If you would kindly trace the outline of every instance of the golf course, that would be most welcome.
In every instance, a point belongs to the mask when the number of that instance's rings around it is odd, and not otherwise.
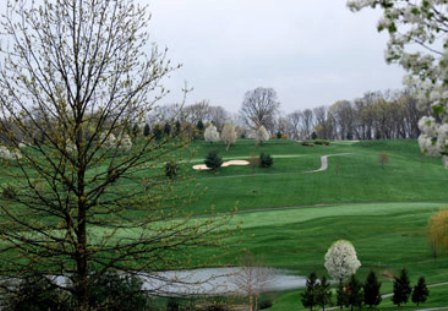
[[[317,145],[310,147],[294,141],[274,139],[258,146],[251,140],[240,140],[226,152],[224,144],[195,141],[187,148],[192,160],[182,163],[180,170],[193,176],[194,183],[179,181],[181,189],[195,189],[198,194],[187,208],[198,216],[207,213],[212,206],[215,212],[224,213],[237,209],[229,225],[230,233],[221,246],[197,250],[194,263],[199,267],[205,259],[207,267],[239,266],[242,250],[248,251],[260,262],[269,267],[286,270],[295,275],[306,276],[311,272],[316,272],[319,277],[325,275],[324,255],[334,241],[342,239],[352,241],[362,266],[356,274],[362,282],[371,270],[375,271],[382,283],[381,292],[386,295],[392,292],[393,277],[403,268],[408,269],[412,286],[420,276],[424,276],[430,289],[430,295],[426,303],[418,308],[448,307],[445,297],[448,296],[448,254],[439,251],[435,256],[428,242],[427,223],[432,214],[448,206],[447,182],[448,172],[441,163],[440,159],[422,156],[416,141],[407,140],[385,141],[333,141],[329,146]],[[274,161],[272,167],[231,166],[221,168],[214,172],[193,170],[192,165],[201,163],[209,150],[216,150],[224,160],[246,160],[263,152],[271,155]],[[267,294],[274,301],[271,310],[301,310],[300,289],[291,291]],[[379,310],[395,310],[390,298],[385,296]],[[319,171],[322,156],[328,156],[328,169]],[[415,305],[410,302],[399,309],[416,309]]]

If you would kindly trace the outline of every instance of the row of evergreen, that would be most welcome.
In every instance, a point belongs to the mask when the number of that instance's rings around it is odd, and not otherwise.
[[[363,284],[353,274],[345,284],[341,279],[336,290],[336,305],[340,307],[350,307],[351,311],[355,307],[360,308],[364,305],[371,307],[381,304],[382,298],[380,291],[382,283],[379,282],[375,272],[371,271],[368,275],[366,280]],[[425,302],[430,294],[424,277],[420,277],[413,289],[411,287],[407,269],[402,269],[399,277],[394,277],[392,302],[399,307],[403,304],[407,303],[411,297],[412,302],[418,305]],[[308,277],[305,290],[302,294],[301,300],[304,307],[308,308],[312,311],[315,306],[320,306],[324,311],[326,306],[332,305],[332,293],[330,284],[324,275],[319,282],[316,273],[312,272]]]

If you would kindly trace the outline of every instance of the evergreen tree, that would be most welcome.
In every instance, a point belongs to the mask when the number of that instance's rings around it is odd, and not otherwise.
[[[169,123],[165,123],[163,133],[164,131],[164,135],[169,136],[171,135],[171,125]]]
[[[361,283],[357,280],[355,275],[351,275],[348,285],[349,289],[347,297],[348,299],[348,304],[350,305],[350,309],[353,310],[355,306],[356,307],[361,308],[363,301],[363,291],[362,293],[363,288]]]
[[[177,120],[175,123],[175,136],[178,136],[181,132],[181,126],[182,128],[180,121]]]
[[[221,166],[223,162],[221,158],[218,154],[217,151],[210,151],[207,156],[205,160],[205,165],[213,171],[214,171],[221,167]]]
[[[405,304],[407,303],[412,290],[410,286],[410,283],[408,274],[406,269],[402,269],[399,278],[395,278],[393,286],[393,295],[392,299],[393,303],[399,307],[400,307],[401,304]]]
[[[342,310],[344,306],[348,305],[348,299],[346,291],[344,286],[342,280],[340,280],[337,290],[336,294],[337,304],[340,308]]]
[[[371,270],[366,280],[366,282],[364,286],[364,303],[370,307],[379,305],[382,299],[380,292],[381,284],[378,280],[375,272]]]
[[[311,272],[306,282],[306,287],[305,292],[302,293],[302,297],[301,300],[304,307],[308,308],[312,311],[314,306],[317,304],[316,298],[317,286],[317,277],[315,272]]]
[[[204,125],[202,120],[199,120],[196,125],[197,130],[201,131],[201,133],[204,129]]]
[[[149,124],[146,123],[144,127],[143,134],[146,138],[147,137],[150,135],[150,128]]]
[[[153,132],[154,138],[155,136],[156,141],[160,141],[163,137],[163,131],[161,130],[159,125],[155,125],[157,126],[154,126]]]
[[[134,138],[138,137],[140,130],[140,129],[137,123],[135,123],[132,129],[132,135]]]
[[[325,311],[325,306],[329,304],[330,304],[331,295],[330,286],[325,276],[323,276],[320,281],[316,288],[316,304],[322,307],[322,310]]]
[[[412,295],[412,302],[416,303],[418,307],[420,303],[424,303],[429,295],[429,291],[426,285],[426,282],[424,277],[420,277],[417,284],[414,288]]]

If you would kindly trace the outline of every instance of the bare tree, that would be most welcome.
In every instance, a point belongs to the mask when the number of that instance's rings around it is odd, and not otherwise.
[[[155,141],[153,136],[131,146],[126,151],[119,147],[124,143],[126,129],[144,116],[164,93],[161,80],[172,70],[163,52],[148,46],[148,28],[149,16],[144,7],[135,4],[133,0],[114,1],[104,0],[90,1],[74,0],[58,1],[42,0],[37,5],[34,1],[18,0],[9,2],[2,24],[11,45],[0,69],[0,102],[2,131],[7,131],[10,144],[18,148],[22,137],[29,133],[31,125],[42,136],[27,147],[21,149],[22,159],[17,159],[6,177],[15,195],[0,197],[1,236],[0,253],[0,272],[2,280],[23,278],[29,271],[42,276],[62,275],[69,279],[71,285],[62,287],[74,295],[78,310],[89,310],[89,289],[92,283],[110,270],[137,273],[162,269],[179,263],[183,257],[178,251],[201,242],[201,237],[214,227],[208,220],[194,223],[180,213],[177,205],[169,194],[169,180],[157,176],[160,162],[183,142]],[[114,145],[109,144],[113,137],[117,137]],[[16,131],[10,130],[12,123]]]
[[[293,139],[298,139],[299,137],[299,126],[302,119],[302,113],[299,111],[295,111],[287,115],[288,125],[288,135]]]
[[[267,130],[272,131],[274,130],[275,120],[277,114],[278,114],[280,103],[277,98],[277,94],[275,90],[271,88],[264,88],[260,87],[250,91],[246,92],[240,112],[245,124],[252,129],[257,129],[263,125]]]
[[[311,137],[311,133],[313,128],[314,120],[313,112],[311,109],[307,109],[303,111],[302,116],[302,127],[303,133],[305,138],[308,139]]]

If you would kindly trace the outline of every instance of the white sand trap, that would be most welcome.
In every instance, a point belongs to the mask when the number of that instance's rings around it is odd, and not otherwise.
[[[250,164],[248,161],[244,160],[230,160],[232,161],[227,161],[222,164],[222,167],[235,166],[246,166]],[[198,165],[194,165],[193,168],[195,170],[211,170],[204,164],[200,164]]]
[[[246,166],[250,164],[248,161],[244,160],[232,160],[223,163],[222,167],[235,166]]]

